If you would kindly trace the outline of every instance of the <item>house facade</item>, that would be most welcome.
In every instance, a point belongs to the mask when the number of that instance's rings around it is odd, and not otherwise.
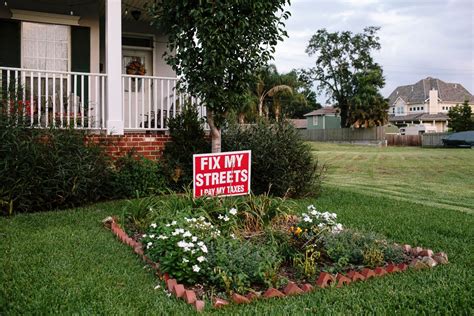
[[[340,128],[341,120],[337,110],[333,107],[328,106],[311,112],[304,115],[307,121],[307,129],[325,129]]]
[[[436,129],[437,133],[447,131],[448,127],[448,113],[449,109],[467,100],[474,112],[474,96],[460,84],[456,83],[448,83],[436,78],[427,77],[414,84],[398,87],[389,95],[389,121],[399,127],[420,124]]]
[[[123,135],[127,133],[154,132],[167,132],[166,119],[178,113],[183,103],[197,101],[177,92],[177,75],[162,57],[166,50],[166,35],[150,25],[151,19],[146,13],[147,0],[70,0],[10,0],[0,3],[0,78],[2,98],[17,98],[14,103],[23,105],[21,111],[34,127],[69,127],[105,132],[109,135]],[[200,114],[205,116],[205,108],[199,107]]]

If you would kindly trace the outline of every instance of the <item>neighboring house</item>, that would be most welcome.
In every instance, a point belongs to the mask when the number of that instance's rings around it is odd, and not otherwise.
[[[307,119],[288,119],[289,123],[293,125],[296,129],[307,129]]]
[[[460,84],[456,83],[447,83],[439,79],[428,77],[412,85],[400,86],[395,89],[389,96],[389,121],[398,126],[405,126],[415,124],[421,124],[436,128],[436,132],[445,132],[448,128],[448,114],[449,109],[458,104],[462,104],[466,99],[474,110],[474,96]]]
[[[174,91],[177,83],[175,73],[162,57],[166,49],[166,36],[150,25],[150,20],[145,11],[147,0],[118,0],[76,1],[52,0],[45,1],[33,0],[1,1],[0,10],[0,87],[4,96],[7,89],[21,91],[23,100],[28,106],[25,114],[35,127],[45,127],[53,125],[61,127],[71,126],[83,129],[105,131],[109,134],[123,135],[128,132],[163,132],[167,130],[166,119],[176,114],[186,98]],[[200,108],[202,116],[206,109]]]
[[[333,107],[328,106],[311,112],[304,115],[307,121],[307,129],[323,129],[340,128],[341,121],[338,110]]]

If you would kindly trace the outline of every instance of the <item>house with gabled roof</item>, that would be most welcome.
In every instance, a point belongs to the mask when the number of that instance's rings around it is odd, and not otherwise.
[[[437,132],[445,132],[448,128],[448,111],[453,107],[467,100],[474,112],[474,97],[468,90],[458,83],[448,83],[436,78],[428,77],[419,81],[414,84],[397,87],[389,96],[389,121],[394,124],[400,127],[412,124],[422,124],[435,127]]]
[[[316,110],[315,110],[304,115],[307,121],[307,129],[323,129],[340,128],[341,121],[338,109],[332,106],[326,106]]]

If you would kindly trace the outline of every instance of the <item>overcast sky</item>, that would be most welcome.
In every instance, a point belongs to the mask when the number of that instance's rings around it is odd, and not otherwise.
[[[474,0],[292,0],[289,9],[292,15],[286,22],[289,37],[277,46],[274,62],[280,72],[287,72],[294,68],[308,68],[313,66],[314,59],[306,55],[305,50],[310,38],[318,29],[325,28],[331,32],[349,30],[355,33],[360,32],[367,26],[381,26],[379,33],[382,49],[374,54],[376,61],[382,65],[386,82],[382,93],[386,98],[397,86],[411,84],[429,76],[438,78],[447,82],[460,83],[472,93],[474,93]],[[322,97],[321,102],[326,100]]]

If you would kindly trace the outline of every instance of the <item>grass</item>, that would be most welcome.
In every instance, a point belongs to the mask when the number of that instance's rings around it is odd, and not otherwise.
[[[420,203],[420,204],[472,213],[474,212],[474,150],[468,149],[422,149],[418,147],[389,147],[381,148],[364,146],[344,145],[339,145],[327,143],[311,143],[315,153],[320,160],[328,166],[328,172],[326,181],[329,186],[343,187],[349,190],[380,197]]]
[[[400,242],[427,247],[448,253],[450,264],[427,271],[412,271],[356,284],[340,289],[328,289],[297,297],[260,302],[246,306],[231,306],[223,310],[206,310],[211,314],[253,315],[336,314],[415,314],[473,314],[474,310],[474,229],[473,204],[467,204],[474,198],[467,189],[472,186],[473,168],[464,167],[472,163],[474,151],[460,150],[449,151],[413,148],[373,148],[316,144],[318,156],[333,166],[329,172],[325,189],[320,199],[298,201],[302,209],[309,203],[314,203],[320,207],[338,213],[338,217],[343,224],[351,227],[378,232]],[[193,309],[183,303],[167,297],[163,291],[153,289],[158,280],[129,249],[115,240],[111,233],[102,227],[101,219],[112,214],[117,214],[125,202],[117,201],[66,211],[19,215],[11,218],[0,218],[0,315],[57,313],[66,314],[191,314]],[[459,190],[447,191],[432,185],[431,191],[415,191],[411,196],[400,196],[373,190],[388,183],[403,184],[418,190],[415,180],[404,181],[405,177],[391,169],[410,165],[404,162],[400,167],[395,161],[402,156],[418,157],[419,168],[413,168],[413,178],[424,180],[428,176],[418,169],[432,170],[432,183],[439,182],[439,187],[461,183]],[[450,167],[448,179],[433,172],[444,164],[438,161],[443,156]],[[359,157],[350,163],[343,159],[335,161],[333,156],[346,157]],[[431,168],[422,165],[421,157],[433,157],[423,164],[436,164]],[[388,169],[391,176],[378,175],[382,167]],[[432,197],[435,205],[415,199],[419,195],[428,201]],[[351,167],[352,176],[345,175],[345,167]],[[369,166],[373,171],[368,171],[362,166]]]

